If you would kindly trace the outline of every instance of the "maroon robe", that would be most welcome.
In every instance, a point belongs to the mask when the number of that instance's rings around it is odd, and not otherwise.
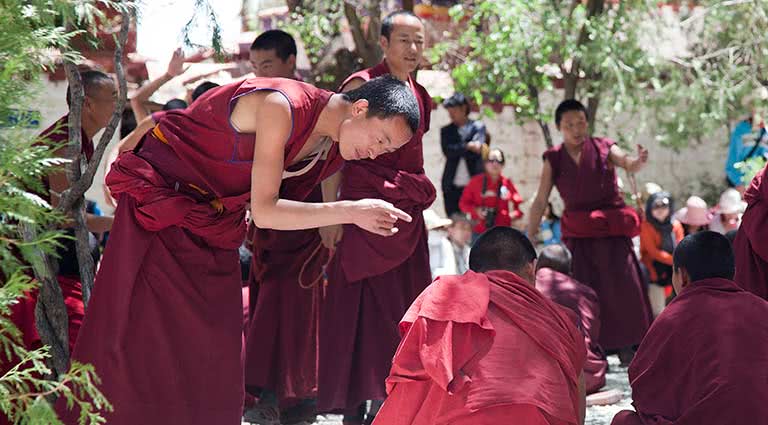
[[[626,214],[604,213],[611,210],[628,211],[617,186],[616,169],[608,160],[610,148],[616,142],[601,138],[589,138],[583,145],[579,164],[575,163],[561,144],[545,152],[544,157],[551,165],[553,172],[553,180],[565,204],[565,214],[574,213],[575,217],[586,216],[584,220],[573,220],[577,223],[584,223],[584,228],[569,229],[565,219],[562,223],[563,239],[573,255],[573,277],[593,288],[600,299],[601,328],[599,344],[607,350],[619,349],[640,343],[650,323],[650,307],[642,283],[639,263],[634,253],[630,236],[640,230],[627,227]],[[604,236],[610,229],[619,229],[620,233]],[[620,217],[619,223],[606,222],[611,217]],[[594,227],[597,231],[589,238],[589,232]],[[581,237],[566,237],[569,233]]]
[[[497,270],[484,273],[468,272],[460,276],[441,276],[421,294],[409,309],[401,323],[403,339],[397,350],[387,382],[388,397],[375,419],[374,425],[495,424],[513,423],[518,424],[577,424],[580,404],[578,382],[585,356],[584,340],[569,311],[548,300],[529,283],[512,272]]]
[[[411,223],[398,221],[399,232],[392,237],[382,237],[349,225],[344,225],[344,233],[328,270],[329,285],[321,309],[318,379],[318,407],[320,411],[353,408],[367,399],[384,399],[386,395],[384,381],[390,369],[392,357],[399,342],[398,323],[411,303],[431,281],[426,230],[422,213],[435,199],[436,190],[424,172],[422,136],[428,130],[432,103],[426,90],[410,78],[409,83],[419,103],[421,116],[419,129],[409,142],[396,152],[380,156],[375,159],[350,162],[345,165],[340,191],[340,199],[354,200],[366,198],[378,198],[392,203],[414,217]],[[356,78],[368,80],[390,72],[384,62],[374,67],[351,75],[344,84]]]
[[[629,411],[620,412],[613,420],[612,425],[643,425],[768,424],[768,319],[768,302],[738,287],[734,282],[723,279],[708,279],[695,282],[683,289],[654,322],[642,343],[628,371],[636,413]]]
[[[600,319],[599,300],[596,293],[589,287],[564,274],[549,268],[542,268],[537,271],[536,278],[536,288],[547,298],[575,312],[579,319],[587,351],[584,372],[587,395],[599,391],[606,383],[605,375],[607,371],[608,365],[604,352],[598,343],[600,332]]]
[[[741,224],[734,243],[734,250],[736,258],[736,272],[734,281],[746,290],[768,300],[768,182],[765,178],[765,168],[753,180],[744,197],[749,206],[743,216]]]
[[[237,133],[230,125],[230,112],[238,97],[261,90],[280,91],[291,103],[293,128],[285,147],[285,164],[290,163],[304,146],[332,93],[293,80],[253,78],[211,90],[186,110],[172,110],[156,116],[158,125],[144,137],[140,151],[120,154],[107,177],[107,183],[118,201],[112,233],[99,270],[91,304],[72,358],[94,365],[102,381],[101,389],[115,409],[104,416],[110,425],[134,424],[157,425],[171,423],[193,424],[240,424],[243,402],[241,275],[237,250],[245,237],[245,211],[250,195],[254,135]],[[338,170],[342,162],[337,145],[333,145],[327,160],[310,170],[316,177],[312,185],[303,188],[305,197],[323,178]],[[61,399],[57,407],[67,424],[77,423],[77,412],[67,411]]]

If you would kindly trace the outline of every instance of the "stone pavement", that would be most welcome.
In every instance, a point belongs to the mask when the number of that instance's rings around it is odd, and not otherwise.
[[[631,409],[631,390],[629,386],[627,374],[627,369],[619,366],[619,361],[617,356],[609,356],[609,371],[606,377],[606,386],[603,390],[616,389],[622,391],[624,394],[622,401],[616,404],[607,406],[598,406],[588,407],[585,424],[588,425],[609,425],[614,415],[619,411],[625,409]],[[341,416],[332,415],[319,417],[317,421],[310,425],[342,425]],[[244,422],[243,425],[249,425]]]

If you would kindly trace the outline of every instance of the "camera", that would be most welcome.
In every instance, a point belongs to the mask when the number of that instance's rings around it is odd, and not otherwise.
[[[483,210],[485,213],[485,226],[486,230],[487,230],[495,226],[496,217],[497,213],[497,208],[493,207],[484,207]]]

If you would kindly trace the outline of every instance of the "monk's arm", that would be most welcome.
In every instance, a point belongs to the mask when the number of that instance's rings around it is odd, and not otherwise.
[[[51,204],[54,208],[58,206],[61,194],[70,187],[69,181],[65,171],[62,169],[50,173],[48,177],[50,194],[50,198]],[[113,220],[113,216],[99,216],[88,213],[86,215],[86,226],[89,231],[95,233],[104,233],[111,229]],[[73,221],[69,220],[62,225],[66,228],[74,225]]]
[[[146,105],[150,98],[157,90],[176,76],[184,72],[183,64],[185,58],[181,49],[179,47],[173,54],[169,63],[166,73],[160,77],[147,83],[134,93],[130,101],[131,107],[133,111],[137,122],[141,121],[149,115]]]
[[[614,144],[610,149],[608,158],[615,166],[623,168],[630,173],[635,173],[641,170],[645,165],[648,159],[648,151],[641,145],[637,144],[637,152],[636,156],[631,156],[624,152],[618,145]]]
[[[579,376],[578,383],[579,411],[578,412],[579,425],[584,425],[585,421],[586,409],[586,385],[583,370]]]
[[[535,198],[529,210],[528,235],[529,239],[533,240],[538,233],[543,214],[547,206],[553,185],[553,174],[551,165],[548,160],[544,160],[539,187]]]
[[[284,166],[284,150],[291,131],[291,110],[287,99],[277,91],[261,95],[257,93],[241,97],[231,115],[231,122],[243,133],[255,133],[254,156],[251,174],[251,208],[253,223],[260,228],[269,228],[279,230],[294,230],[314,228],[346,223],[355,224],[364,229],[383,236],[388,236],[398,232],[393,226],[398,219],[410,221],[411,217],[388,203],[380,200],[368,199],[357,201],[341,201],[326,203],[307,203],[279,199],[279,194]]]
[[[338,198],[338,192],[341,181],[341,170],[321,182],[321,186],[323,202],[335,202]],[[325,247],[330,249],[335,248],[336,244],[340,241],[343,234],[343,227],[340,225],[332,225],[334,226],[322,227],[318,229],[323,243]]]
[[[136,147],[146,133],[150,131],[156,124],[151,114],[142,119],[135,129],[119,142],[113,150],[117,154],[132,150]],[[111,165],[111,162],[107,163]]]

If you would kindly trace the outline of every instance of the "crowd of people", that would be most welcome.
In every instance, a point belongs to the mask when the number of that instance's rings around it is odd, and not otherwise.
[[[419,66],[425,41],[424,23],[410,12],[397,11],[382,19],[380,42],[384,57],[380,64],[351,74],[335,92],[319,89],[296,78],[296,41],[286,32],[274,29],[259,35],[250,48],[254,77],[221,86],[205,81],[186,100],[174,99],[155,112],[147,103],[153,92],[184,70],[181,51],[174,52],[166,74],[144,85],[131,99],[135,128],[124,122],[122,138],[107,161],[105,191],[116,207],[114,217],[88,214],[88,231],[111,234],[98,264],[94,292],[86,313],[82,304],[78,262],[72,248],[60,252],[58,278],[68,306],[71,358],[94,365],[113,410],[100,411],[108,424],[292,424],[312,422],[320,412],[341,414],[345,425],[446,424],[584,424],[586,397],[604,387],[608,355],[615,354],[628,366],[635,410],[614,417],[614,425],[765,423],[768,413],[768,251],[768,185],[759,174],[743,191],[727,189],[714,209],[694,195],[677,212],[672,194],[650,184],[644,210],[627,205],[617,183],[617,169],[638,173],[652,157],[642,145],[630,154],[610,139],[589,134],[586,107],[572,98],[561,103],[553,115],[564,142],[544,152],[539,187],[525,216],[522,211],[523,198],[504,172],[505,153],[492,147],[483,122],[470,119],[470,103],[459,93],[443,102],[452,122],[439,133],[447,164],[441,181],[447,219],[430,210],[437,190],[424,172],[423,136],[430,128],[431,96],[412,76]],[[117,91],[111,76],[91,69],[81,73],[86,95],[83,110],[83,156],[93,155],[93,137],[109,121]],[[12,318],[30,346],[40,345],[33,319],[35,297],[33,293],[14,307]],[[53,204],[70,183],[62,170],[46,178]],[[66,425],[78,423],[80,410],[59,400],[56,410]],[[49,140],[67,140],[67,115],[43,133]],[[555,186],[566,206],[558,216],[549,198]]]

